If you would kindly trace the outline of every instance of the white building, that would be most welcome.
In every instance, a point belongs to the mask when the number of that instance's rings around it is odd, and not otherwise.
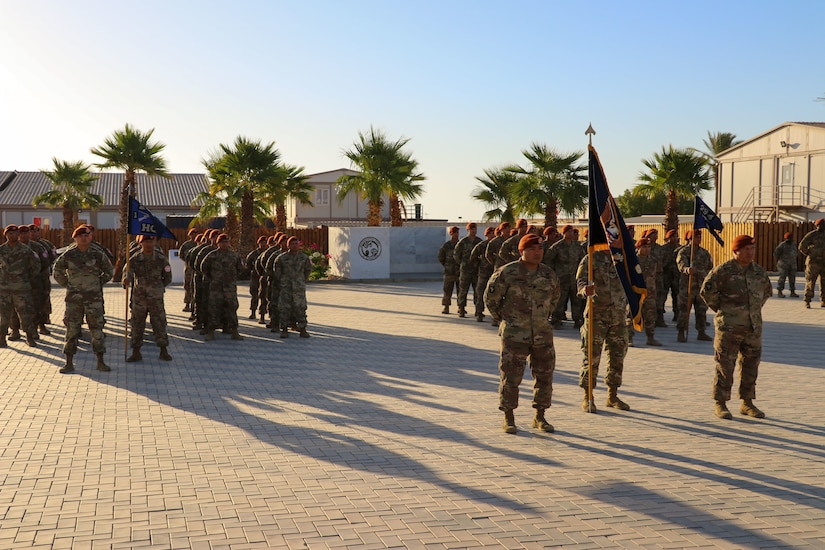
[[[786,122],[764,133],[743,142],[719,154],[716,158],[719,164],[719,181],[716,192],[716,212],[723,221],[745,222],[750,221],[812,221],[825,216],[825,122]]]

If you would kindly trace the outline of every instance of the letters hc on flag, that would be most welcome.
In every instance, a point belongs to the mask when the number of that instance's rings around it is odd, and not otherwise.
[[[703,228],[707,228],[710,233],[720,245],[724,247],[724,243],[718,233],[723,230],[723,225],[721,221],[709,206],[696,194],[695,200],[694,217],[694,230]]]
[[[588,148],[589,156],[589,211],[588,250],[592,252],[600,250],[609,251],[629,304],[634,327],[638,331],[642,331],[642,305],[647,295],[646,286],[636,253],[635,243],[628,230],[621,214],[608,188],[607,181],[596,151],[591,144]]]
[[[146,208],[137,201],[133,197],[129,197],[129,218],[128,233],[132,235],[144,235],[153,236],[157,238],[169,238],[177,241],[177,237]]]

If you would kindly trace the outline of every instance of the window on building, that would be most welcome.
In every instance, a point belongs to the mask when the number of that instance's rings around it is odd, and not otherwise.
[[[317,188],[314,201],[316,206],[328,206],[330,198],[330,192],[329,188],[323,187],[325,188]]]

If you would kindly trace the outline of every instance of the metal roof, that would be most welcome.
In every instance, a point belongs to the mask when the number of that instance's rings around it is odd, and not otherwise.
[[[192,208],[191,203],[197,194],[208,189],[209,184],[205,174],[171,174],[170,179],[138,173],[137,178],[137,200],[146,207],[185,208]],[[32,198],[53,188],[51,183],[44,174],[39,172],[0,172],[0,205],[4,207],[31,207]],[[119,206],[120,193],[125,173],[111,172],[96,173],[98,179],[92,187],[91,191],[102,196],[104,200],[103,208]]]
[[[807,126],[817,128],[825,128],[825,122],[786,122],[771,128],[771,129],[756,136],[743,141],[715,155],[716,160],[717,159],[758,140],[782,128],[790,126]]]

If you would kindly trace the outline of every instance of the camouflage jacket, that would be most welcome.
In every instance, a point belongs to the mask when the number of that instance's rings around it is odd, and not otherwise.
[[[492,265],[494,270],[497,269],[503,265],[501,258],[499,256],[499,251],[505,240],[502,236],[496,236],[488,242],[485,251],[485,257],[490,264]]]
[[[216,248],[204,256],[200,263],[201,269],[210,286],[210,290],[221,291],[231,290],[232,288],[236,288],[237,281],[244,268],[243,261],[239,255],[231,250],[221,250]]]
[[[562,239],[552,244],[545,252],[543,262],[554,270],[562,285],[571,285],[575,283],[578,266],[585,254],[585,252],[577,241],[573,241],[569,243]]]
[[[266,252],[267,249],[262,250],[259,248],[255,248],[247,254],[244,262],[247,272],[252,276],[260,276],[257,272],[255,265],[256,262],[261,255]]]
[[[543,264],[539,264],[538,268],[531,273],[520,260],[506,265],[492,275],[484,294],[484,299],[493,319],[500,321],[499,334],[502,339],[510,344],[523,345],[552,345],[553,335],[549,318],[560,296],[560,289],[558,280],[552,269]]]
[[[180,259],[185,262],[188,262],[188,255],[191,250],[198,246],[198,243],[193,240],[189,239],[182,243],[179,249],[178,254]]]
[[[694,289],[698,289],[704,279],[713,268],[713,261],[708,251],[700,246],[694,247],[687,245],[680,248],[677,253],[677,267],[681,275],[682,281],[686,286],[690,277],[689,272],[690,267],[694,268],[694,273],[692,277],[692,285]],[[691,266],[691,254],[693,254],[693,265]]]
[[[658,258],[653,255],[652,251],[647,257],[638,256],[638,263],[642,271],[645,283],[645,286],[648,292],[648,299],[655,295],[657,287],[657,279],[661,276],[662,270],[661,264]]]
[[[493,272],[493,266],[486,258],[487,245],[489,244],[490,240],[485,240],[478,243],[471,252],[471,263],[477,266],[478,270],[478,278],[488,278]]]
[[[589,307],[593,308],[595,312],[613,308],[624,311],[627,305],[627,299],[610,253],[606,251],[597,251],[592,254],[593,260],[593,282],[595,286],[595,293],[589,302]],[[587,254],[581,261],[576,274],[577,292],[578,296],[586,299],[585,287],[588,286],[588,278],[589,262]]]
[[[772,294],[772,287],[767,274],[761,266],[753,262],[744,268],[734,258],[712,270],[703,283],[700,294],[711,310],[716,311],[715,326],[723,328],[743,328],[762,329],[762,307]]]
[[[262,277],[271,276],[271,271],[269,272],[266,270],[273,265],[275,260],[283,251],[279,246],[275,245],[275,246],[270,247],[256,259],[254,268],[257,274]]]
[[[821,264],[825,262],[825,223],[819,227],[824,228],[812,231],[805,235],[800,243],[798,248],[801,253],[807,256],[806,265],[812,262]]]
[[[57,255],[56,248],[51,242],[44,238],[41,238],[34,241],[37,242],[44,247],[47,251],[49,259],[50,266],[56,259]]]
[[[284,291],[293,293],[304,291],[312,269],[312,264],[310,258],[305,253],[298,251],[297,255],[288,252],[284,253],[277,257],[274,263],[273,276],[273,283],[278,285],[279,289],[283,294]]]
[[[776,248],[774,252],[774,256],[778,265],[792,266],[795,269],[797,265],[798,249],[796,245],[792,241],[786,240],[782,240]]]
[[[459,276],[459,267],[455,260],[453,252],[456,244],[451,240],[447,240],[440,248],[438,252],[438,261],[442,266],[444,275],[448,275]]]
[[[124,270],[123,277],[124,281],[131,282],[134,278],[134,284],[137,289],[139,287],[147,289],[159,289],[161,294],[164,288],[170,284],[172,280],[171,268],[168,260],[165,255],[159,255],[155,253],[148,255],[144,254],[142,250],[139,250],[130,257],[127,269]]]
[[[503,242],[498,252],[499,260],[500,258],[500,265],[506,264],[520,259],[520,254],[518,248],[520,240],[523,236],[515,233]]]
[[[477,265],[473,265],[471,255],[474,247],[482,241],[478,236],[471,238],[469,234],[459,240],[454,249],[453,254],[455,262],[459,265],[459,270],[477,269]]]
[[[32,281],[40,272],[40,259],[32,249],[19,242],[12,247],[6,242],[0,246],[0,291],[9,292],[30,292],[32,288]]]
[[[76,247],[67,250],[56,259],[53,269],[53,275],[58,284],[66,288],[66,300],[73,298],[85,301],[94,300],[102,300],[102,286],[113,278],[114,269],[110,261],[100,249],[91,246],[85,252]]]
[[[681,245],[677,244],[666,243],[659,247],[661,266],[662,264],[662,271],[663,275],[673,278],[679,278],[679,272],[676,263],[677,252]]]
[[[266,251],[269,253],[261,257],[261,262],[264,262],[263,271],[265,271],[263,275],[271,278],[275,276],[274,269],[275,271],[275,264],[278,258],[286,252],[277,247],[276,246],[273,252]]]

